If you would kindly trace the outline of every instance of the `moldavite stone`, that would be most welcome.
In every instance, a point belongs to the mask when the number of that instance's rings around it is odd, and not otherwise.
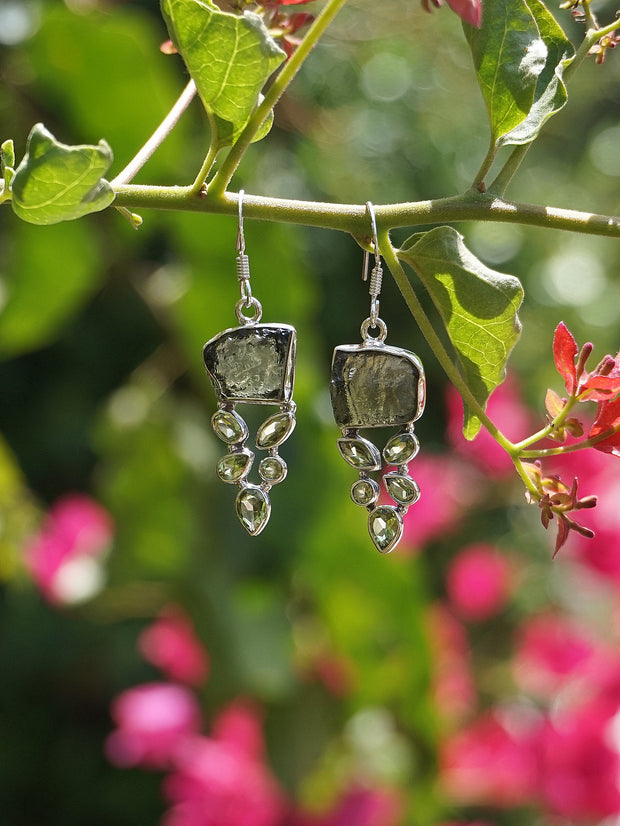
[[[379,487],[375,481],[371,479],[359,479],[351,486],[351,498],[355,504],[366,507],[373,504],[377,500],[379,492]]]
[[[369,520],[369,531],[371,538],[378,550],[382,553],[388,553],[394,548],[402,536],[403,528],[403,524],[402,519],[394,507],[388,506],[379,506],[370,513]]]
[[[376,446],[369,441],[360,437],[344,437],[337,440],[337,444],[340,452],[344,459],[354,468],[361,471],[369,471],[378,470],[381,466],[381,456]]]
[[[416,482],[408,476],[399,474],[386,474],[384,477],[384,483],[387,491],[394,501],[403,506],[409,506],[416,502],[420,496],[420,489]]]
[[[296,342],[296,331],[291,325],[249,324],[244,326],[225,330],[206,343],[203,349],[203,360],[219,401],[267,403],[280,403],[290,401],[293,391]]]
[[[279,456],[275,457],[270,456],[262,459],[259,466],[259,474],[264,481],[272,484],[276,484],[283,481],[286,476],[287,470],[287,466],[283,459]]]
[[[254,536],[259,534],[267,524],[270,514],[271,507],[269,499],[266,493],[260,488],[253,485],[248,485],[239,492],[236,499],[235,506],[238,517],[242,524],[249,534]]]
[[[391,438],[385,446],[383,452],[383,456],[387,464],[398,465],[402,465],[407,463],[414,458],[419,449],[419,443],[416,436],[407,432],[397,434]]]
[[[294,429],[296,423],[295,416],[289,412],[283,412],[270,417],[258,429],[256,440],[257,447],[264,449],[271,449],[276,447],[286,440]]]
[[[218,461],[216,468],[217,474],[221,481],[228,483],[237,483],[247,474],[251,466],[253,458],[253,454],[249,452],[227,454]]]
[[[248,429],[243,419],[233,411],[219,410],[213,416],[211,422],[214,431],[219,438],[229,444],[235,444],[244,441],[248,435]]]
[[[380,343],[372,344],[365,343],[360,345],[348,345],[337,347],[334,351],[330,387],[332,406],[336,422],[342,428],[374,427],[400,425],[415,421],[423,412],[425,399],[425,383],[423,367],[416,355],[400,348],[389,347]]]

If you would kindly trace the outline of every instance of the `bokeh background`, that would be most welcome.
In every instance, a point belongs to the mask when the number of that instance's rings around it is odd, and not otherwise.
[[[558,826],[620,823],[620,528],[618,459],[592,451],[548,468],[601,499],[584,519],[598,531],[596,539],[574,541],[552,562],[553,544],[505,458],[484,435],[469,445],[459,436],[460,408],[388,277],[380,304],[391,342],[420,354],[428,374],[428,406],[417,428],[423,448],[412,469],[424,493],[407,518],[406,536],[391,557],[377,555],[349,491],[354,475],[338,455],[327,389],[332,347],[357,341],[368,298],[360,279],[361,253],[352,238],[330,231],[245,221],[253,287],[264,308],[264,319],[294,324],[299,336],[297,379],[298,428],[283,449],[290,475],[273,493],[273,516],[260,538],[248,538],[233,513],[234,490],[215,479],[214,466],[223,449],[209,427],[215,402],[199,356],[204,341],[234,322],[236,221],[226,217],[147,212],[137,232],[114,210],[50,228],[25,225],[4,205],[0,213],[0,818],[2,826],[352,826],[429,826],[444,823]],[[277,112],[274,131],[250,149],[233,183],[250,193],[345,202],[395,202],[453,195],[468,188],[489,142],[485,113],[458,18],[446,8],[427,16],[415,0],[352,0],[312,55]],[[31,126],[40,120],[65,143],[109,141],[118,173],[157,125],[188,80],[179,58],[159,51],[167,35],[155,0],[1,0],[0,5],[0,139],[13,138],[20,158]],[[469,247],[489,266],[519,276],[525,285],[524,332],[511,361],[510,377],[491,400],[490,413],[514,439],[543,426],[545,388],[563,389],[551,356],[553,329],[563,319],[579,341],[595,341],[595,359],[620,347],[618,241],[500,224],[458,225]],[[508,193],[513,199],[612,214],[620,214],[620,56],[611,51],[601,67],[589,61],[572,81],[569,104],[545,129]],[[205,118],[196,102],[137,179],[141,183],[191,183],[207,147]],[[554,1],[549,6],[576,42],[581,28]],[[601,2],[600,17],[611,20],[615,5]]]

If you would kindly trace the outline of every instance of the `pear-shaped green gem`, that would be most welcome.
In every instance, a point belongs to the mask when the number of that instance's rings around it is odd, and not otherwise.
[[[216,467],[217,474],[221,481],[234,484],[240,481],[247,473],[251,466],[253,458],[253,453],[249,452],[231,453],[226,455],[219,460]]]
[[[386,463],[393,465],[404,465],[414,458],[419,449],[419,443],[417,438],[414,434],[407,432],[403,432],[392,437],[384,447],[383,454]]]
[[[259,534],[266,525],[269,519],[271,508],[270,502],[266,493],[260,488],[253,485],[249,485],[241,490],[237,496],[235,504],[237,515],[241,523],[250,535],[254,536]]]
[[[257,447],[263,449],[271,449],[277,447],[289,437],[293,430],[296,422],[294,414],[289,412],[281,412],[270,417],[261,425],[257,432],[256,443]]]
[[[235,444],[244,441],[248,435],[248,428],[244,421],[239,415],[232,411],[224,410],[218,410],[213,416],[211,421],[214,432],[221,440],[229,444]]]
[[[373,479],[359,479],[351,486],[351,498],[355,504],[365,507],[374,504],[378,497],[379,491],[379,486]]]
[[[399,474],[386,474],[384,477],[384,483],[387,491],[394,501],[401,505],[408,506],[416,502],[420,496],[420,489],[416,482],[408,476]]]
[[[345,437],[338,439],[337,443],[340,452],[344,459],[353,467],[361,471],[369,471],[378,470],[381,465],[381,456],[379,451],[376,446],[367,440],[360,437]]]
[[[369,520],[369,531],[371,538],[378,550],[382,553],[389,553],[396,545],[402,536],[403,528],[403,522],[401,517],[394,507],[390,506],[379,506],[370,513]]]
[[[269,456],[262,459],[259,466],[259,473],[261,478],[266,482],[273,485],[283,481],[286,476],[287,470],[286,464],[282,458],[278,456]]]

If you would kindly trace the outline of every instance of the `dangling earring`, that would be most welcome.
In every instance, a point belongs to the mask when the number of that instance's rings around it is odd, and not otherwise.
[[[218,409],[212,417],[212,426],[216,435],[228,445],[229,452],[217,462],[217,474],[221,481],[239,486],[235,504],[238,519],[251,536],[258,535],[266,525],[271,513],[270,488],[286,479],[287,465],[278,452],[279,447],[291,434],[295,426],[295,404],[292,399],[294,381],[296,346],[296,329],[287,324],[261,324],[262,308],[260,302],[251,294],[249,260],[245,252],[242,208],[244,191],[239,193],[239,204],[236,266],[241,296],[235,307],[236,316],[241,326],[224,330],[206,343],[203,349],[203,359],[218,402]],[[256,448],[267,452],[259,462],[258,472],[261,481],[258,486],[247,481],[256,454],[245,445],[250,433],[247,424],[235,409],[237,403],[279,406],[280,410],[262,423],[257,432]]]
[[[369,202],[365,205],[370,216],[375,262],[370,281],[370,315],[361,325],[362,344],[336,346],[333,356],[330,389],[334,417],[343,434],[337,443],[341,456],[360,474],[350,490],[353,502],[369,510],[368,525],[371,538],[380,553],[389,553],[399,543],[403,530],[403,516],[421,495],[418,485],[409,475],[408,464],[418,453],[419,444],[412,425],[422,414],[425,403],[425,377],[423,367],[418,357],[407,350],[385,345],[387,326],[379,316],[379,297],[382,280],[381,260],[373,205]],[[382,452],[369,440],[360,436],[359,429],[398,426],[399,432],[390,438]],[[378,504],[380,485],[370,476],[371,472],[381,470],[381,455],[388,465],[396,465],[396,470],[383,474],[385,489],[397,505]],[[369,254],[365,251],[363,279],[367,279]]]

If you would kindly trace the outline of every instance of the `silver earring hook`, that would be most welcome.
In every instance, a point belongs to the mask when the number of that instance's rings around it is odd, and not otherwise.
[[[375,265],[372,270],[369,287],[369,293],[371,297],[370,312],[370,317],[364,324],[362,330],[362,335],[366,338],[368,334],[368,330],[374,328],[380,328],[381,341],[385,338],[386,328],[384,323],[379,317],[379,295],[381,291],[383,273],[381,265],[381,259],[379,247],[375,212],[373,204],[369,201],[366,204],[366,209],[370,217],[372,236],[372,242],[374,250],[375,261]],[[369,257],[370,253],[366,250],[364,252],[363,275],[363,280],[366,281],[368,277]]]
[[[237,255],[236,262],[237,277],[240,285],[240,299],[235,306],[237,317],[242,324],[254,324],[261,320],[262,310],[261,304],[252,294],[250,282],[250,274],[249,259],[245,252],[245,240],[243,222],[243,207],[244,190],[239,190],[238,202],[238,228],[236,244]],[[242,312],[252,309],[253,315],[246,315]]]
[[[245,193],[243,189],[239,191],[238,200],[238,228],[236,246],[237,252],[242,255],[245,253],[245,240],[243,224],[243,199]]]

